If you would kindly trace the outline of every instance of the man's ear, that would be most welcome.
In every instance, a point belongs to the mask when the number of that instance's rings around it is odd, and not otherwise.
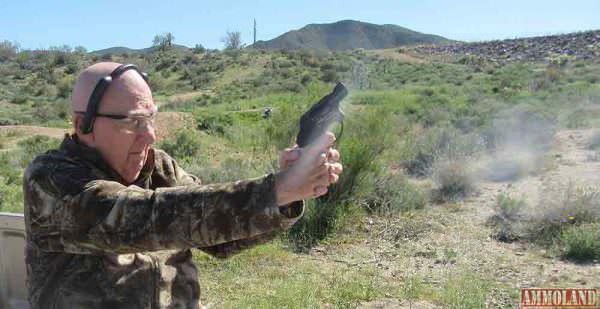
[[[76,135],[81,136],[83,135],[82,130],[83,119],[80,115],[74,114],[72,116],[73,130]]]
[[[82,132],[83,122],[83,116],[75,114],[72,118],[73,125],[73,129],[76,135],[82,140],[88,144],[93,144],[94,140],[94,136],[93,132],[88,133],[90,134],[85,134]]]

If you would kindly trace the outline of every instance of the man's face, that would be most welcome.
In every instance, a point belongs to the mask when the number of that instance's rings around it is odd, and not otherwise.
[[[103,97],[98,112],[103,114],[126,115],[130,117],[122,120],[100,117],[95,118],[94,127],[92,133],[93,145],[114,170],[116,170],[127,183],[131,183],[135,181],[148,158],[150,147],[156,138],[153,125],[149,117],[156,115],[156,110],[149,87],[137,72],[131,70],[126,72],[112,83]]]

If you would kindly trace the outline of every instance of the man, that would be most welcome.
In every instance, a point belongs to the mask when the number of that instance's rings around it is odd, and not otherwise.
[[[203,185],[197,177],[187,174],[165,152],[150,147],[155,140],[153,122],[157,110],[145,77],[135,66],[112,63],[98,63],[84,70],[75,84],[72,96],[74,134],[66,136],[59,149],[37,157],[27,168],[24,176],[25,212],[27,235],[26,261],[28,274],[29,297],[32,308],[200,308],[200,291],[190,249],[197,248],[216,256],[224,257],[250,246],[270,240],[279,232],[289,227],[301,217],[304,205],[302,200],[326,194],[328,185],[336,182],[342,170],[338,151],[331,149],[335,138],[330,132],[306,149],[286,149],[281,156],[281,171],[261,177],[225,184]]]

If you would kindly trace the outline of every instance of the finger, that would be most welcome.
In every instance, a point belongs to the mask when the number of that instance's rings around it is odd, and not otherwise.
[[[341,163],[330,163],[329,166],[329,172],[332,173],[340,175],[343,171],[343,167]]]
[[[326,152],[330,147],[332,147],[335,141],[335,137],[333,133],[329,132],[326,132],[326,133],[319,137],[315,142],[310,148],[316,153]]]
[[[323,186],[318,186],[314,189],[314,193],[315,197],[318,197],[323,195],[327,193],[328,190],[327,187]]]
[[[284,155],[284,159],[287,161],[293,161],[297,160],[300,156],[301,154],[301,150],[298,148],[289,148],[285,150]]]
[[[327,159],[327,154],[324,152],[320,154],[318,159],[316,165],[319,166],[326,164],[328,160]]]
[[[340,152],[339,154],[338,150],[331,148],[328,152],[328,160],[331,162],[335,162],[339,161],[340,157]]]
[[[327,162],[327,157],[325,153],[321,153],[313,159],[310,166],[306,166],[307,170],[312,175],[318,175],[322,174],[328,170],[329,166]]]
[[[312,183],[315,184],[317,186],[328,186],[330,183],[330,174],[325,174],[320,176]]]
[[[311,170],[310,175],[310,180],[315,181],[316,181],[321,178],[325,177],[330,174],[330,164],[328,163],[323,163],[323,164],[316,166]]]
[[[335,135],[331,132],[327,132],[323,135],[325,136],[325,140],[324,142],[327,147],[328,148],[333,147],[334,143],[335,143],[336,139]]]
[[[332,173],[333,174],[329,174],[329,180],[328,178],[329,184],[332,184],[336,183],[339,179],[339,175]]]
[[[296,147],[294,148],[288,148],[282,151],[280,156],[279,163],[280,168],[283,169],[287,168],[289,166],[300,157],[301,153],[301,149]]]

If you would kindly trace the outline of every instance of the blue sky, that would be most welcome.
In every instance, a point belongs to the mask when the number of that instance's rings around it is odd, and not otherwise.
[[[126,1],[106,0],[102,1],[72,0],[0,0],[0,40],[17,41],[23,48],[46,48],[50,46],[66,44],[73,46],[80,45],[92,50],[116,46],[141,48],[150,46],[155,34],[171,31],[174,35],[176,43],[191,46],[200,43],[209,48],[222,48],[221,38],[228,31],[241,31],[243,43],[252,43],[252,22],[255,17],[258,25],[258,39],[269,40],[292,29],[298,29],[309,23],[327,23],[345,19],[359,20],[379,24],[394,24],[422,32],[441,35],[451,39],[470,41],[498,39],[551,34],[596,29],[600,29],[600,0],[543,1],[511,0],[464,0],[446,1],[436,0],[402,1],[364,0],[360,1],[316,0],[299,1],[269,0],[239,1],[175,1],[136,0]]]

